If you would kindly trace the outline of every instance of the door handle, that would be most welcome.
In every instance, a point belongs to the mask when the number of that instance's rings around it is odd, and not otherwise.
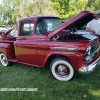
[[[17,38],[17,40],[20,40],[22,38]]]

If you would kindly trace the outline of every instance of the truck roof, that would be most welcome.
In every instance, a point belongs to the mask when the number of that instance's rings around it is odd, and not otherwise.
[[[52,18],[61,19],[59,17],[51,16],[35,16],[31,17],[23,18],[18,22],[28,21],[26,20],[31,21],[36,20],[40,18]]]

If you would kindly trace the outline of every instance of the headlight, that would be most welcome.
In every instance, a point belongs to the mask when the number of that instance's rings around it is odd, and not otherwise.
[[[89,44],[88,48],[87,46],[86,54],[90,55],[91,53],[92,45],[94,44],[90,43],[92,44]]]
[[[84,56],[85,59],[87,63],[91,62],[93,58],[93,55],[91,55],[92,47],[93,43],[90,43],[86,50],[86,52]]]
[[[85,58],[87,63],[91,62],[92,61],[92,57],[90,56],[86,56],[86,58]]]

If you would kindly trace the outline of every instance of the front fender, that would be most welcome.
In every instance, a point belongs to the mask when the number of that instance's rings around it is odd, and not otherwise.
[[[50,52],[46,57],[44,61],[43,66],[44,66],[49,58],[53,55],[60,55],[65,57],[69,59],[74,69],[74,70],[79,71],[77,70],[83,66],[83,56],[85,56],[81,53],[75,52],[66,52],[56,51],[52,51],[54,52]]]

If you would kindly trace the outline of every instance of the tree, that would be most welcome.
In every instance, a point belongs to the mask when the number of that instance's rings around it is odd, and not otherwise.
[[[7,21],[7,24],[11,26],[13,25],[17,25],[16,23],[22,18],[27,17],[41,15],[49,15],[58,16],[58,14],[56,10],[52,9],[51,8],[51,4],[48,2],[51,0],[32,0],[34,1],[30,0],[3,0],[3,5],[0,5],[0,11],[1,9],[0,13],[3,21]]]
[[[0,21],[0,26],[1,28],[4,24],[7,28],[7,23],[1,20]]]
[[[53,9],[56,9],[58,11],[59,15],[60,18],[63,19],[68,19],[72,17],[81,11],[85,10],[85,8],[87,4],[87,0],[51,0],[51,2]]]
[[[58,14],[59,12],[60,18],[65,19],[64,17],[69,10],[69,5],[70,7],[69,3],[70,5],[70,0],[51,0],[51,4],[53,8],[53,9],[57,10]]]
[[[18,5],[19,7],[19,2],[20,4],[22,0],[16,0],[18,1],[12,0],[3,0],[2,9],[2,20],[6,22],[7,22],[7,24],[11,26],[16,24],[16,15],[17,17],[16,9]]]
[[[97,12],[98,10],[100,13],[100,8],[99,4],[100,6],[100,1],[98,0],[88,0],[88,2],[86,6],[86,10]]]
[[[99,10],[100,12],[100,0],[95,0],[95,2],[93,2],[93,5],[94,11],[98,11]]]

